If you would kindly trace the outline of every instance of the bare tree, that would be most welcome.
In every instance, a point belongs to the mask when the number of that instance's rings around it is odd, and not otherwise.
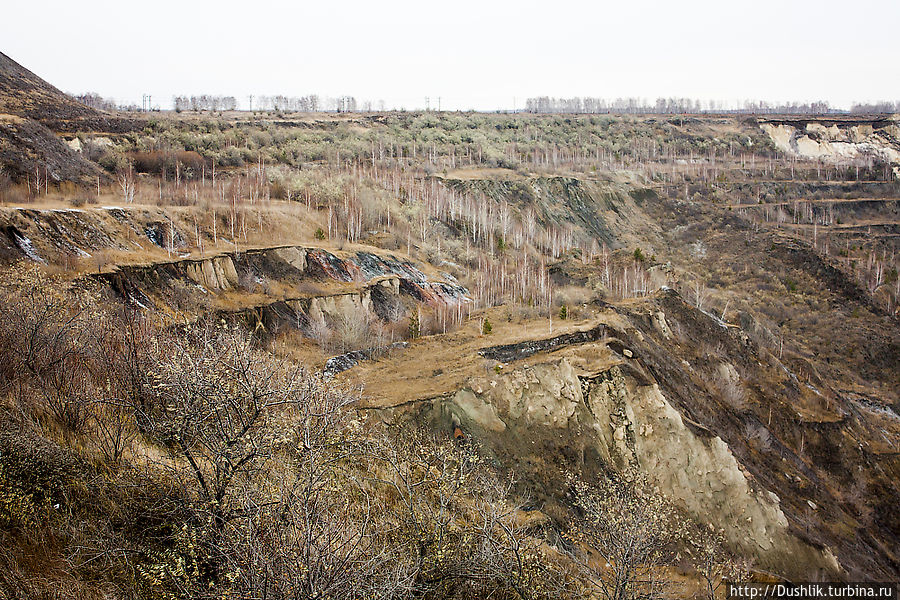
[[[698,547],[698,558],[696,568],[704,585],[705,596],[709,600],[716,600],[723,585],[727,581],[743,581],[747,579],[750,573],[751,564],[746,560],[732,557],[724,547],[724,542],[720,534],[714,531],[711,527],[702,532]]]
[[[262,480],[263,486],[245,486],[241,505],[246,517],[238,520],[229,527],[226,559],[240,597],[267,598],[393,598],[407,594],[411,588],[412,575],[399,550],[387,537],[377,518],[376,500],[361,482],[338,464],[349,446],[340,444],[341,451],[314,451],[297,457],[300,463],[297,470],[280,471]]]
[[[573,482],[576,504],[584,514],[584,520],[569,533],[570,540],[582,550],[571,553],[587,578],[606,600],[628,600],[661,598],[669,586],[664,567],[671,557],[671,544],[679,535],[680,525],[674,510],[665,498],[653,492],[650,485],[639,473],[630,471],[605,482],[599,487],[592,487],[577,480]]]
[[[133,203],[136,189],[136,181],[134,175],[134,171],[132,166],[129,164],[117,171],[117,182],[122,193],[122,198],[125,203]]]
[[[251,336],[223,325],[203,327],[172,338],[165,346],[157,344],[151,378],[155,396],[152,409],[155,436],[173,453],[172,466],[185,484],[188,495],[197,499],[200,509],[208,512],[217,531],[221,532],[227,523],[241,513],[233,501],[234,484],[256,472],[271,458],[276,448],[288,441],[286,432],[294,431],[299,445],[307,448],[327,432],[331,422],[353,399],[322,386],[318,378],[308,373],[300,366],[276,360],[254,348]]]
[[[701,280],[697,279],[693,283],[688,290],[690,301],[697,309],[702,310],[704,309],[704,305],[708,302],[710,295],[710,289],[705,286]]]

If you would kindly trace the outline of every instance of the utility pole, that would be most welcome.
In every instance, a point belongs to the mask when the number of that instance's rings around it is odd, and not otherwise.
[[[253,108],[252,109],[253,94],[249,95],[249,111],[252,112]]]
[[[430,99],[427,95],[425,98],[425,109],[427,113],[430,109]]]
[[[438,112],[441,112],[441,98],[439,95],[438,100]]]

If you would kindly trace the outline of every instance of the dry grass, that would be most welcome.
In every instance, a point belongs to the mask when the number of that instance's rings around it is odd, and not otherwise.
[[[373,407],[394,406],[417,400],[453,393],[464,387],[479,384],[486,389],[497,374],[491,369],[484,369],[488,361],[476,353],[481,348],[543,338],[592,327],[599,323],[608,323],[620,328],[624,323],[614,311],[595,312],[580,319],[561,321],[554,316],[552,331],[548,318],[530,319],[512,323],[505,319],[506,310],[503,306],[473,314],[461,328],[448,334],[427,336],[411,341],[409,347],[379,360],[362,362],[355,368],[340,375],[340,379],[364,385],[366,402]],[[597,371],[614,364],[619,360],[601,343],[561,349],[553,353],[554,358],[566,358],[577,369],[585,368],[585,373]],[[516,363],[517,367],[547,360],[546,356],[538,355]],[[484,316],[493,324],[493,331],[488,335],[481,334],[481,326]]]

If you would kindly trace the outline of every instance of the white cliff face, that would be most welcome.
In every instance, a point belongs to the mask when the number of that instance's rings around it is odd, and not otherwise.
[[[327,318],[332,321],[345,319],[350,320],[361,315],[368,319],[377,319],[371,291],[376,287],[382,288],[388,295],[399,296],[399,279],[395,277],[385,277],[374,281],[369,285],[358,292],[316,297],[311,298],[309,302],[308,315],[311,320],[322,323]],[[293,306],[298,309],[302,304],[294,301]]]
[[[731,544],[743,553],[757,557],[758,565],[774,567],[796,561],[805,565],[815,565],[837,573],[840,569],[832,554],[812,548],[793,537],[788,530],[788,521],[775,494],[759,488],[720,437],[698,433],[687,426],[678,410],[668,402],[656,384],[640,385],[616,367],[589,377],[580,377],[568,360],[564,359],[506,371],[489,385],[462,390],[452,398],[454,411],[464,423],[475,424],[490,432],[501,433],[512,427],[520,437],[527,436],[529,429],[541,434],[549,428],[565,443],[566,429],[580,427],[602,460],[614,468],[637,467],[645,472],[660,492],[679,504],[701,523],[708,523],[723,531]]]
[[[372,309],[370,292],[366,289],[364,292],[311,298],[308,314],[313,321],[324,321],[326,316],[333,320],[351,318],[355,315],[364,314],[369,318],[375,318]]]
[[[502,378],[502,386],[496,393],[507,399],[509,417],[516,420],[522,420],[530,425],[560,428],[567,428],[571,419],[575,417],[576,410],[582,399],[579,382],[575,373],[568,361],[563,360],[556,363],[541,364],[512,371],[509,375]]]
[[[185,267],[185,274],[196,283],[210,290],[217,291],[223,291],[232,289],[238,285],[238,276],[232,258],[228,255],[199,261],[187,263]]]
[[[839,128],[836,124],[829,127],[819,123],[809,123],[802,129],[789,124],[762,123],[761,127],[770,137],[778,149],[790,154],[806,158],[827,160],[835,162],[863,158],[869,156],[896,165],[900,165],[900,125],[891,125],[876,132],[870,124],[861,124]]]
[[[467,420],[479,423],[482,427],[489,431],[497,433],[501,433],[506,430],[506,424],[498,416],[494,406],[486,402],[478,396],[473,391],[466,389],[462,389],[456,393],[453,399],[453,403],[462,411],[463,415]]]
[[[780,546],[791,545],[786,534],[788,523],[776,497],[752,487],[747,475],[725,442],[718,436],[700,437],[686,427],[680,414],[663,396],[656,384],[633,388],[625,393],[628,417],[619,427],[628,443],[629,458],[644,471],[665,494],[680,503],[701,522],[708,521],[724,531],[731,543],[750,553],[770,552]],[[606,401],[602,394],[592,394],[592,405]],[[620,378],[619,388],[628,385]]]
[[[305,272],[307,267],[306,250],[298,247],[286,247],[275,249],[273,252],[274,256],[284,261],[292,266],[300,272]]]

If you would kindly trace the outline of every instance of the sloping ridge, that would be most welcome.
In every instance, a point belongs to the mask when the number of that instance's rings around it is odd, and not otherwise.
[[[47,123],[89,118],[95,119],[104,115],[100,112],[76,101],[0,51],[0,113],[15,115]]]
[[[89,107],[77,101],[0,51],[0,115],[11,115],[39,122],[52,131],[59,133],[92,132],[115,133],[124,133],[143,128],[146,124],[144,120],[109,113]]]
[[[378,382],[367,376],[368,393],[385,399],[396,388],[420,389],[423,379],[431,384],[418,399],[377,409],[391,422],[425,422],[444,432],[459,427],[500,464],[510,469],[542,509],[563,524],[567,522],[565,474],[573,471],[589,481],[625,464],[637,465],[668,495],[700,521],[725,530],[730,544],[744,555],[755,556],[756,567],[794,580],[820,576],[893,580],[900,568],[896,551],[897,454],[871,444],[880,434],[893,435],[893,412],[874,399],[869,409],[850,411],[848,401],[839,395],[826,402],[831,389],[814,390],[743,330],[724,327],[669,289],[638,303],[608,308],[597,322],[549,337],[478,348],[473,351],[490,362],[469,361],[469,372],[433,382],[455,367],[438,359],[428,346],[411,347],[413,353],[430,355],[431,361],[421,373]],[[743,393],[737,401],[722,392],[723,373],[732,373]],[[870,516],[853,503],[853,488],[866,481]],[[385,359],[376,376],[386,378],[401,357]],[[823,409],[804,417],[797,410],[815,399]]]
[[[37,176],[41,180],[48,178],[51,182],[91,180],[99,176],[106,178],[99,166],[83,158],[81,154],[71,149],[48,128],[39,122],[29,119],[15,116],[0,114],[0,168],[13,179],[19,181]]]
[[[0,167],[15,180],[23,180],[32,176],[54,182],[89,180],[104,175],[99,167],[65,145],[54,133],[96,132],[119,133],[131,131],[144,125],[142,120],[117,116],[96,110],[78,102],[4,54],[0,52]]]

